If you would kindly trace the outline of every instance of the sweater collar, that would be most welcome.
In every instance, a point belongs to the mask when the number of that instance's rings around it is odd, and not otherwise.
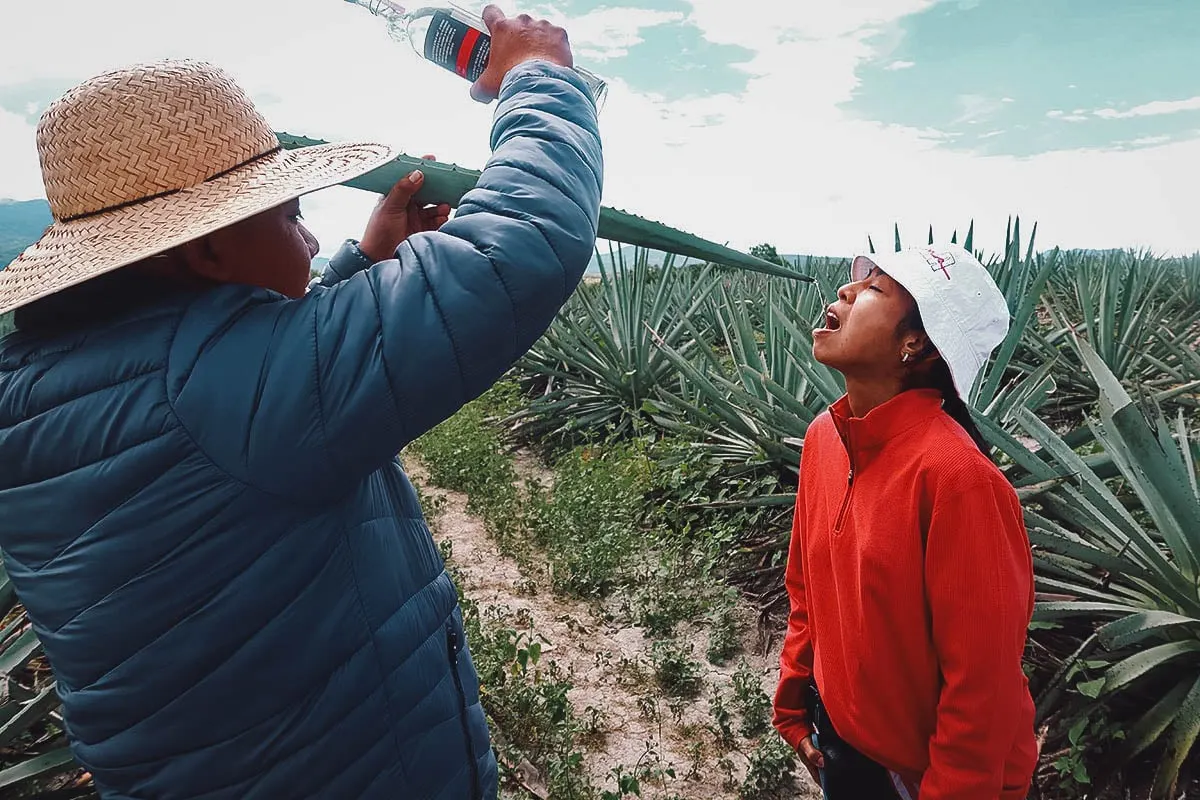
[[[847,396],[843,396],[830,407],[831,416],[847,450],[852,456],[881,448],[886,442],[934,416],[942,410],[942,393],[935,389],[914,389],[903,392],[872,410],[863,417],[853,417]]]

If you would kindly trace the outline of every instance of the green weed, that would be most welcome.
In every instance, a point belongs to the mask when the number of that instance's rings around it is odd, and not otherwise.
[[[626,446],[578,448],[565,456],[556,466],[554,487],[547,492],[534,488],[530,495],[528,522],[533,541],[543,549],[550,563],[551,581],[556,590],[578,597],[603,598],[629,578],[627,568],[631,555],[641,547],[637,515],[649,468],[645,457],[638,457]]]
[[[656,641],[652,647],[652,654],[655,670],[655,676],[659,686],[668,696],[689,698],[697,696],[702,686],[701,666],[690,657],[691,645],[686,649],[677,641]]]
[[[706,655],[709,662],[715,665],[721,665],[727,662],[739,649],[736,618],[736,603],[737,591],[729,586],[720,595],[709,616],[709,641]]]
[[[726,749],[733,747],[734,737],[732,725],[733,717],[725,702],[724,696],[718,687],[714,686],[709,701],[709,709],[712,720],[710,727],[718,743]]]
[[[749,764],[745,778],[740,788],[739,795],[742,800],[781,800],[795,796],[795,777],[796,753],[776,734],[766,737],[763,741],[749,756]]]
[[[770,718],[771,700],[762,689],[760,677],[746,660],[742,658],[732,678],[734,693],[734,703],[742,718],[740,733],[748,740],[765,733],[770,727]]]

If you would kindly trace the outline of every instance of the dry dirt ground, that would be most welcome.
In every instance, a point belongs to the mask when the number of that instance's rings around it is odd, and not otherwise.
[[[717,685],[731,706],[731,679],[739,657],[719,668],[706,661],[707,633],[701,625],[682,632],[682,640],[695,643],[694,657],[703,667],[704,688],[698,697],[681,703],[662,696],[655,685],[650,666],[651,642],[638,627],[620,627],[609,622],[586,602],[555,596],[539,577],[524,574],[516,561],[501,554],[481,520],[466,512],[467,495],[432,486],[419,462],[409,456],[405,467],[427,496],[443,498],[442,510],[430,520],[437,541],[452,541],[452,561],[462,575],[463,591],[480,605],[505,608],[515,617],[531,621],[534,630],[547,641],[542,662],[553,660],[568,671],[573,688],[568,695],[579,719],[597,719],[599,732],[582,743],[587,771],[597,787],[614,788],[610,772],[619,765],[630,773],[636,764],[657,758],[660,767],[672,766],[676,777],[653,789],[643,784],[643,798],[676,796],[690,800],[736,800],[751,749],[751,744],[737,735],[738,719],[734,714],[735,749],[721,748],[710,729],[709,698]],[[756,614],[748,607],[741,608],[742,654],[761,677],[763,689],[771,697],[777,680],[781,636],[766,642],[756,634]],[[534,477],[548,487],[553,476],[531,458],[519,453],[515,463],[522,478]],[[820,798],[801,765],[793,798]],[[539,779],[531,774],[529,784],[537,790]]]

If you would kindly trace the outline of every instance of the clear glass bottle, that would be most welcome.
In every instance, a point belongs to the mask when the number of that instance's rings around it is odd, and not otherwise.
[[[481,18],[452,2],[409,10],[391,0],[346,0],[351,3],[362,7],[386,21],[389,37],[398,42],[408,42],[420,56],[472,82],[478,79],[486,67],[490,50],[490,36]],[[590,71],[576,66],[575,70],[589,87],[598,109],[602,108],[607,92],[607,83]]]

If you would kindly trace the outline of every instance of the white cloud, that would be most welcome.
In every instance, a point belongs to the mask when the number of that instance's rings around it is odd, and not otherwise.
[[[1130,141],[1130,145],[1139,147],[1160,145],[1170,141],[1171,137],[1167,135],[1156,135],[1137,138]]]
[[[666,12],[643,8],[605,7],[568,21],[557,14],[543,13],[545,17],[559,24],[569,25],[569,36],[575,56],[581,61],[605,61],[627,55],[629,49],[644,41],[641,32],[648,28],[683,20],[685,16],[679,12]]]
[[[839,3],[766,0],[691,0],[691,20],[713,41],[742,45],[757,53],[745,67],[751,78],[746,93],[673,102],[637,91],[615,78],[601,120],[606,157],[605,202],[742,249],[764,240],[776,243],[782,251],[845,254],[865,245],[867,234],[888,242],[893,221],[910,237],[922,238],[930,222],[941,235],[976,219],[977,243],[988,250],[1000,249],[1009,213],[1037,222],[1042,246],[1151,246],[1158,252],[1200,250],[1200,230],[1193,224],[1191,188],[1178,178],[1179,163],[1200,163],[1200,140],[1124,152],[1058,152],[1029,158],[983,157],[943,148],[951,133],[855,120],[841,108],[858,85],[856,70],[866,58],[887,60],[901,33],[897,21],[934,0],[856,0]],[[473,167],[485,163],[492,108],[470,101],[465,81],[422,62],[407,46],[395,45],[367,13],[335,0],[292,0],[282,15],[277,4],[214,0],[193,8],[185,25],[159,0],[66,1],[62,4],[24,4],[16,22],[14,12],[0,12],[0,86],[40,78],[80,79],[108,67],[158,56],[196,56],[219,62],[244,84],[276,128],[329,139],[377,139]],[[0,196],[38,197],[41,187],[31,125],[20,117],[0,114]],[[305,214],[328,254],[344,236],[359,236],[375,197],[339,187],[306,199]],[[583,66],[613,50],[629,46],[645,27],[665,20],[654,12],[642,12],[632,23],[599,11],[567,26]],[[54,58],[31,31],[54,30]],[[963,109],[983,120],[992,101],[985,98]]]
[[[42,195],[40,166],[37,157],[35,131],[25,117],[0,109],[0,197],[13,197],[24,198]]]
[[[955,126],[963,124],[977,124],[1001,110],[1003,102],[980,94],[966,94],[958,96],[957,101],[961,111],[960,115],[951,121],[951,125]]]
[[[1173,101],[1158,100],[1139,105],[1125,111],[1120,111],[1110,108],[1100,109],[1094,112],[1095,116],[1107,119],[1115,119],[1173,114],[1185,111],[1193,111],[1200,110],[1200,95],[1188,99]]]
[[[1054,109],[1046,113],[1047,117],[1068,122],[1087,122],[1090,118],[1085,109],[1076,109],[1070,112],[1059,109]]]
[[[885,69],[889,71],[897,71],[911,68],[916,65],[914,61],[897,60],[890,63]]]

